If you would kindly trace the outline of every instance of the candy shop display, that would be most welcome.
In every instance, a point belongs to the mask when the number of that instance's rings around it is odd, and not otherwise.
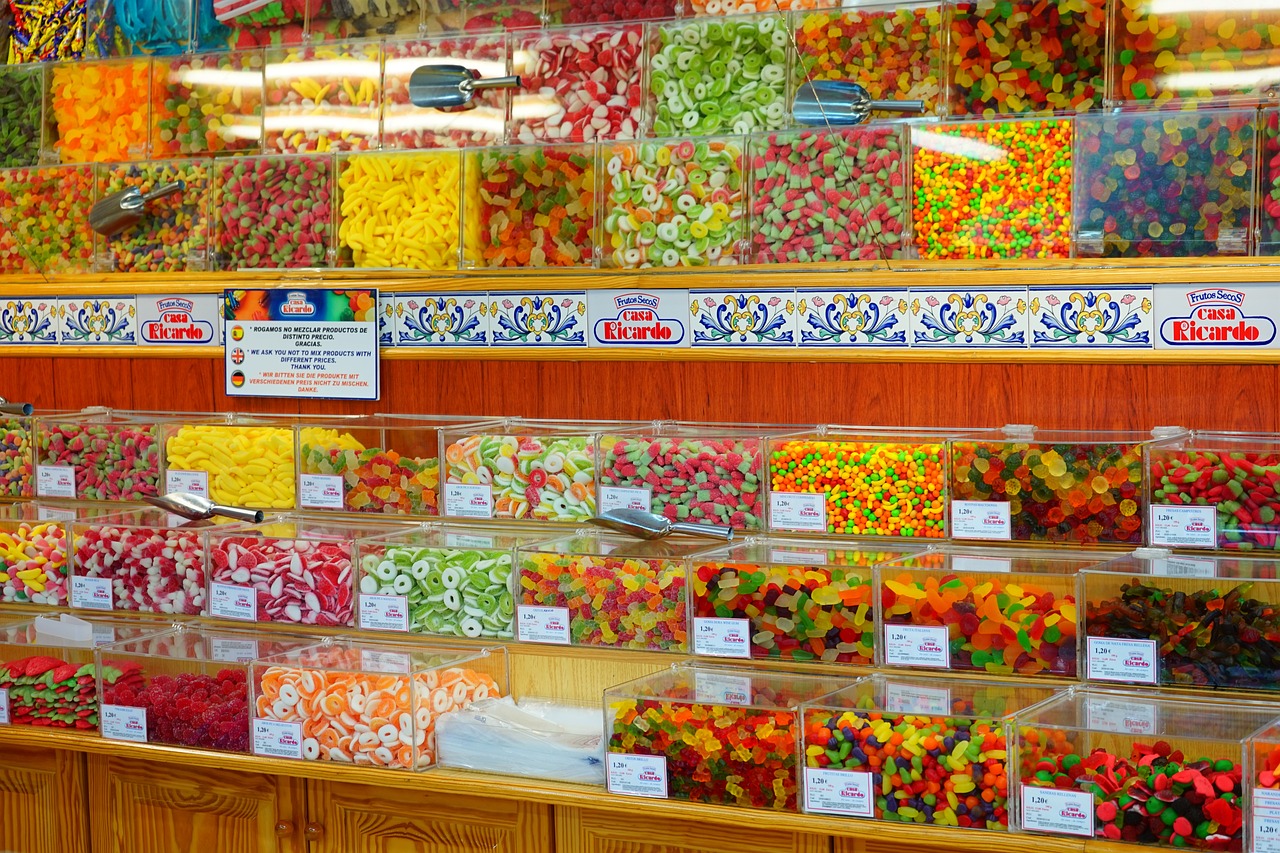
[[[74,499],[96,501],[135,501],[158,494],[162,485],[160,431],[170,416],[139,412],[88,411],[37,418],[35,455],[37,495],[42,498]],[[211,419],[217,416],[204,416],[196,419]]]
[[[333,17],[328,20],[313,20],[311,38],[318,41],[338,36],[343,38],[364,39],[417,37],[425,31],[427,26],[427,3],[422,0],[382,0],[375,2],[368,0],[354,0],[354,2],[330,2],[328,11]]]
[[[914,241],[921,259],[1069,258],[1071,252],[1073,175],[1080,170],[1073,152],[1073,121],[1066,119],[1023,119],[1019,120],[979,121],[912,127],[910,138],[913,149],[912,180],[914,195]]]
[[[154,59],[150,107],[151,126],[150,143],[152,156],[189,156],[207,153],[255,153],[262,145],[264,55],[254,52],[202,54]]]
[[[267,50],[265,72],[264,146],[272,153],[318,152],[377,149],[380,139],[381,95],[381,52],[378,42],[326,42],[304,47]]]
[[[329,267],[333,217],[332,204],[333,182],[332,159],[324,156],[267,156],[218,161],[215,165],[211,259],[216,270]]]
[[[1024,832],[1066,835],[1147,845],[1242,852],[1247,791],[1244,780],[1247,738],[1273,721],[1278,714],[1274,705],[1239,701],[1210,702],[1076,688],[1017,715],[1015,720],[1020,826]]]
[[[401,149],[485,147],[500,143],[506,136],[507,90],[493,89],[475,93],[472,109],[454,112],[420,109],[410,102],[408,85],[411,75],[418,67],[436,65],[462,66],[478,73],[485,78],[496,78],[506,75],[507,47],[505,36],[497,34],[466,34],[429,39],[384,42],[382,141],[383,149]]]
[[[1006,439],[956,439],[951,442],[951,527],[953,539],[1010,539],[1020,541],[1141,544],[1145,541],[1147,488],[1142,455],[1152,436],[1143,433],[1029,430],[1006,431]]]
[[[197,45],[201,51],[224,50],[229,47],[240,50],[301,44],[304,38],[306,19],[327,9],[327,0],[269,0],[265,4],[246,0],[212,0],[212,16],[207,14],[208,6],[202,6],[197,19]]]
[[[145,194],[165,184],[182,182],[182,191],[148,203],[146,215],[139,223],[111,237],[99,238],[99,267],[112,272],[169,272],[202,271],[206,268],[209,230],[209,207],[212,184],[213,162],[203,158],[104,165],[98,172],[99,197],[136,187]]]
[[[728,806],[740,806],[791,812],[798,811],[798,779],[803,763],[803,725],[799,707],[849,685],[848,679],[794,675],[755,670],[682,665],[609,688],[604,693],[607,786],[611,793],[636,794]],[[665,766],[665,784],[653,781],[655,767]]]
[[[763,537],[758,541],[726,545],[691,560],[692,652],[701,655],[795,661],[870,665],[874,662],[875,630],[872,566],[904,555],[903,550],[881,550],[878,545],[856,540],[793,540]]]
[[[518,547],[517,552],[516,612],[517,636],[520,641],[681,652],[688,652],[688,581],[692,564],[709,550],[705,541],[639,541],[618,535],[586,533]]]
[[[654,136],[705,136],[720,133],[744,134],[758,130],[777,130],[786,127],[790,119],[787,107],[790,66],[790,39],[785,18],[777,13],[669,22],[654,24],[654,50],[648,61],[649,119]]]
[[[1078,257],[1169,257],[1243,255],[1248,253],[1254,198],[1255,114],[1254,110],[1206,110],[1195,112],[1151,112],[1084,116],[1077,119],[1075,250]]]
[[[579,706],[538,699],[526,699],[516,703],[510,696],[476,701],[466,709],[442,716],[438,729],[439,766],[443,767],[599,786],[605,784],[603,724],[598,706]],[[519,755],[521,760],[513,762],[512,755]]]
[[[1259,116],[1259,197],[1257,201],[1259,222],[1257,255],[1272,256],[1280,253],[1280,110],[1271,108],[1260,111]]]
[[[1245,849],[1261,852],[1266,850],[1270,839],[1276,832],[1278,816],[1275,812],[1280,803],[1280,724],[1273,724],[1251,736],[1246,745],[1249,760],[1246,766],[1247,785],[1250,790],[1250,808],[1253,818],[1246,826]]]
[[[950,97],[952,114],[992,115],[1031,112],[1085,111],[1102,106],[1106,83],[1107,3],[1100,0],[963,0],[951,6],[950,37]]]
[[[738,264],[746,236],[747,218],[744,141],[738,138],[679,139],[618,143],[605,148],[602,155],[607,183],[603,188],[601,238],[608,252],[603,259],[606,265],[628,269],[714,266]]]
[[[264,726],[273,735],[255,746],[255,754],[404,770],[422,770],[436,763],[436,724],[447,714],[467,708],[471,703],[507,694],[507,662],[504,648],[438,649],[416,645],[375,644],[341,639],[254,660],[251,674],[253,727]]]
[[[1216,549],[1249,552],[1280,552],[1280,437],[1262,434],[1197,432],[1190,438],[1152,444],[1148,451],[1148,474],[1152,520],[1151,544],[1155,546]]]
[[[94,234],[88,226],[87,213],[94,202],[95,182],[92,165],[25,167],[0,170],[0,268],[0,274],[38,273],[43,274],[88,272],[92,267]]]
[[[86,54],[98,58],[137,55],[155,55],[168,56],[187,53],[191,50],[193,37],[194,0],[167,0],[163,3],[152,0],[86,0]]]
[[[1082,574],[1084,606],[1083,620],[1089,680],[1167,686],[1188,686],[1273,691],[1280,688],[1280,560],[1176,554],[1158,549],[1142,549],[1091,568]]]
[[[215,502],[231,506],[280,510],[294,509],[296,505],[295,476],[295,426],[299,420],[296,416],[233,415],[228,423],[208,422],[174,422],[161,424],[160,437],[164,448],[165,492],[191,492],[208,495]]]
[[[67,605],[69,597],[69,580],[68,521],[84,515],[88,511],[26,502],[0,506],[0,603],[9,604]]]
[[[0,498],[12,499],[33,496],[35,490],[33,466],[34,462],[35,428],[34,419],[28,416],[4,415],[0,417]]]
[[[911,209],[907,200],[908,160],[903,126],[878,125],[827,130],[810,129],[775,132],[751,137],[749,159],[751,166],[750,206],[751,214],[749,261],[755,263],[798,263],[899,258],[909,256]]]
[[[1078,662],[1080,581],[1079,571],[1106,561],[1111,554],[1068,550],[1012,550],[950,547],[902,557],[876,566],[874,580],[879,598],[879,664],[891,668],[947,669],[1001,676],[1060,676],[1075,679],[1080,675]]]
[[[1018,771],[1011,761],[1015,714],[1055,696],[1055,689],[1000,682],[922,680],[877,674],[802,707],[804,736],[803,810],[810,813],[869,818],[899,823],[1009,831],[1015,806],[1009,802],[1009,778]]]
[[[678,7],[684,6],[676,0],[548,0],[546,12],[553,22],[568,24],[607,23],[621,21],[661,19],[676,17]]]
[[[56,125],[57,135],[52,147],[61,163],[116,162],[141,159],[147,155],[149,130],[150,79],[151,63],[144,58],[105,61],[57,63],[51,67],[49,107],[52,123]]]
[[[52,144],[53,138],[46,139],[47,127],[45,107],[48,69],[39,65],[0,67],[0,168],[36,166],[41,160],[44,144]]]
[[[521,77],[522,87],[516,91],[511,100],[511,141],[525,144],[537,142],[583,142],[640,138],[643,129],[645,28],[638,24],[612,26],[583,26],[545,29],[519,35],[513,47],[512,73]]]

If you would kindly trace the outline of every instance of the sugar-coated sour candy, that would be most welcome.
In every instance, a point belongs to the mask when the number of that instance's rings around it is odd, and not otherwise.
[[[245,753],[251,752],[246,672],[243,667],[213,669],[209,673],[187,672],[147,675],[144,669],[124,683],[118,682],[104,689],[104,704],[144,709],[146,713],[146,742]],[[128,665],[136,669],[142,668],[131,660]],[[110,659],[103,666],[112,666]]]
[[[36,166],[40,161],[42,145],[45,141],[45,83],[47,70],[40,66],[0,68],[0,168]]]
[[[282,153],[358,150],[377,148],[379,144],[381,105],[380,99],[381,55],[378,42],[322,44],[268,52],[265,71],[266,85],[264,118],[266,150]]]
[[[1214,447],[1212,438],[1207,438],[1202,446],[1182,449],[1153,446],[1149,452],[1153,506],[1213,506],[1215,511],[1216,547],[1225,550],[1254,551],[1280,551],[1280,445],[1264,440],[1255,446],[1226,444]]]
[[[264,62],[261,52],[210,54],[156,59],[153,64],[151,110],[151,155],[157,157],[226,152],[254,152],[261,146],[263,115],[262,95]]]
[[[499,518],[528,518],[552,521],[584,521],[594,516],[596,511],[595,469],[596,453],[593,441],[588,435],[531,434],[526,435],[476,434],[455,438],[445,449],[447,483],[488,485],[492,488],[493,516]]]
[[[205,472],[209,498],[218,503],[234,506],[270,509],[292,509],[295,505],[293,432],[287,427],[265,425],[257,426],[241,426],[217,424],[184,424],[179,426],[167,425],[163,428],[167,471],[171,480],[176,472]]]
[[[342,477],[343,507],[346,511],[407,515],[439,515],[439,461],[433,448],[415,447],[416,452],[410,452],[408,443],[398,451],[392,447],[367,446],[350,432],[323,428],[305,428],[300,433],[301,474]],[[411,430],[407,429],[397,435],[395,430],[385,443],[399,443],[396,438],[408,436]]]
[[[330,158],[319,156],[264,156],[217,163],[212,210],[214,218],[213,259],[217,269],[325,267],[329,265],[329,247],[332,236],[332,167]]]
[[[608,23],[623,21],[671,18],[676,15],[677,0],[563,0],[550,10],[553,18],[565,24]]]
[[[1258,212],[1261,220],[1259,238],[1258,254],[1268,256],[1280,253],[1280,111],[1273,108],[1261,111],[1258,123],[1262,138],[1260,143],[1259,182],[1261,196],[1258,202]]]
[[[410,100],[408,84],[414,69],[424,65],[459,65],[480,72],[482,77],[500,77],[506,73],[506,51],[505,36],[497,34],[478,34],[425,40],[387,41],[384,45],[383,110],[382,140],[384,149],[404,149],[484,147],[496,144],[504,139],[508,95],[506,90],[494,89],[475,93],[472,109],[455,112],[443,112],[415,107]]]
[[[118,501],[134,501],[158,493],[160,460],[159,427],[155,422],[105,420],[99,421],[39,421],[36,466],[68,466],[74,469],[76,498],[83,500]]]
[[[88,225],[88,211],[94,202],[94,183],[93,167],[88,165],[37,168],[19,168],[0,170],[0,208],[4,211],[0,228],[0,273],[67,273],[86,272],[91,268],[94,236]]]
[[[99,707],[95,665],[91,659],[85,662],[68,661],[63,658],[41,654],[0,661],[0,688],[8,691],[9,724],[85,730],[97,730],[99,722]],[[103,685],[108,689],[136,684],[142,679],[135,664],[126,669],[104,666],[100,675]]]
[[[150,65],[148,60],[130,59],[114,61],[60,63],[53,66],[50,102],[53,119],[57,127],[57,140],[54,146],[62,163],[113,162],[139,159],[146,156],[149,135]]]
[[[180,192],[148,203],[146,215],[138,224],[104,240],[102,265],[112,272],[137,272],[201,271],[207,262],[209,200],[211,195],[211,161],[191,159],[123,164],[106,167],[99,172],[100,197],[134,187],[145,193],[170,182],[181,181],[184,187]]]
[[[0,524],[0,601],[7,603],[25,603],[55,605],[66,605],[68,593],[67,588],[68,556],[66,526],[58,521],[17,520],[1,519]],[[19,505],[13,509],[15,518],[34,518],[36,514],[31,506]]]
[[[171,527],[166,513],[149,510],[116,513],[74,523],[72,538],[72,575],[109,580],[111,584],[110,609],[181,615],[201,615],[205,610],[206,588],[205,557],[201,529],[195,526]]]
[[[34,422],[25,418],[9,417],[0,419],[0,496],[11,498],[28,497],[34,495],[33,466]]]

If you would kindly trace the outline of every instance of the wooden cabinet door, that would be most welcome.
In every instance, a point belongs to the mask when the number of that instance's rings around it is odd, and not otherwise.
[[[740,821],[722,824],[667,816],[648,816],[638,809],[629,815],[615,811],[556,807],[556,853],[831,853],[832,842],[830,836],[775,829],[766,829],[752,823],[754,812],[742,809]]]
[[[511,799],[494,799],[472,796],[434,794],[420,790],[308,780],[308,840],[312,842],[311,853],[483,853],[552,853],[554,848],[550,806]]]
[[[84,755],[75,752],[18,746],[6,744],[0,751],[0,802],[3,806],[4,819],[0,819],[0,849],[9,853],[89,853],[89,839],[86,773]]]
[[[96,853],[305,853],[305,783],[301,780],[261,774],[106,756],[89,757],[90,820]]]

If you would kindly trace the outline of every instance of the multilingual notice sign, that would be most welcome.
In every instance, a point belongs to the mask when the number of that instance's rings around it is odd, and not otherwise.
[[[267,397],[302,397],[331,399],[376,400],[379,396],[379,372],[377,294],[373,289],[285,289],[227,290],[222,297],[225,334],[226,392],[228,396]]]

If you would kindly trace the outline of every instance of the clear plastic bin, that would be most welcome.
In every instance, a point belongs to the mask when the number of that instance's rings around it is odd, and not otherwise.
[[[184,187],[181,191],[149,203],[140,222],[111,237],[99,237],[97,245],[98,269],[105,272],[188,272],[203,271],[208,267],[209,209],[213,180],[213,160],[191,158],[165,161],[156,160],[99,166],[97,176],[98,198],[133,188],[145,193],[172,182],[181,182]]]
[[[321,42],[302,47],[267,50],[265,75],[264,148],[273,153],[321,152],[376,149],[380,143],[381,93],[381,50],[379,42]]]
[[[518,703],[507,697],[476,701],[465,710],[445,715],[438,725],[439,766],[570,783],[603,786],[605,782],[603,724],[598,705],[582,706],[541,699],[523,699]],[[522,755],[522,761],[511,762],[512,754]]]
[[[1250,737],[1247,746],[1248,752],[1247,779],[1251,790],[1249,802],[1251,817],[1246,833],[1245,848],[1256,853],[1273,853],[1276,849],[1276,840],[1280,835],[1280,732],[1280,724],[1274,724]]]
[[[27,167],[0,170],[0,274],[89,273],[93,263],[94,234],[88,226],[87,211],[93,206],[95,189],[94,170],[90,163],[70,166]],[[37,330],[48,336],[57,330],[33,326],[33,332]]]
[[[151,67],[149,59],[120,59],[89,62],[61,62],[51,66],[49,108],[52,123],[57,131],[52,147],[59,161],[65,164],[132,161],[148,157],[149,118]]]
[[[228,159],[216,163],[212,216],[214,224],[211,247],[211,267],[217,270],[309,268],[330,266],[333,235],[333,162],[331,157],[314,155],[288,156],[283,155]]]
[[[151,109],[151,154],[156,157],[230,153],[256,154],[262,147],[264,57],[260,51],[157,57],[153,63]]]
[[[54,506],[32,502],[22,502],[0,506],[0,602],[5,604],[66,605],[69,599],[69,564],[68,531],[69,523],[101,509]]]
[[[482,147],[499,144],[505,139],[508,95],[506,90],[496,89],[476,93],[473,108],[455,113],[414,107],[409,98],[408,84],[413,71],[421,66],[442,65],[458,65],[480,73],[483,78],[501,77],[507,73],[507,41],[504,35],[491,33],[457,35],[431,39],[386,42],[384,46],[382,135],[384,149],[409,149]]]
[[[0,67],[0,93],[3,97],[0,109],[0,168],[23,167],[34,167],[44,159],[45,146],[53,143],[52,130],[49,126],[46,105],[48,94],[48,66],[32,64]]]

